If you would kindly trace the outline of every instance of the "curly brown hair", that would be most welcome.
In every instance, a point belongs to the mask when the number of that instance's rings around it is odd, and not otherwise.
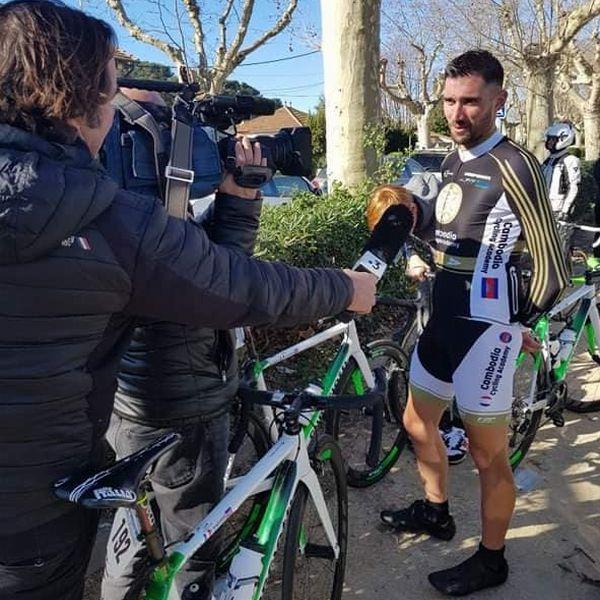
[[[107,65],[116,50],[116,37],[111,27],[103,21],[90,16],[79,10],[70,8],[58,1],[44,0],[15,0],[0,6],[0,123],[12,125],[50,140],[65,143],[73,142],[77,133],[68,123],[69,119],[83,117],[90,127],[97,126],[99,107],[106,102],[109,85]]]

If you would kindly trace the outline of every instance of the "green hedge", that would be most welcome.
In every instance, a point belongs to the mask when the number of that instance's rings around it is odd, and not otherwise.
[[[274,207],[265,207],[263,211],[255,256],[271,260],[279,260],[299,267],[327,267],[334,266],[342,268],[352,267],[368,237],[368,233],[364,214],[370,191],[374,188],[371,182],[350,190],[338,185],[326,196],[317,196],[306,193],[298,194],[290,203]],[[404,269],[400,265],[389,269],[381,288],[382,292],[402,294],[405,289]]]

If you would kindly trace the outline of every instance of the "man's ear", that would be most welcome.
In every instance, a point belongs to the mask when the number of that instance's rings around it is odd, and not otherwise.
[[[507,102],[508,94],[507,90],[503,89],[502,89],[498,95],[496,99],[496,111],[500,110],[505,104]]]

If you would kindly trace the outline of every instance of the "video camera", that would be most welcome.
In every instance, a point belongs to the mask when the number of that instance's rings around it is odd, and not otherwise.
[[[155,143],[155,162],[159,177],[164,173],[166,180],[163,185],[168,188],[169,183],[184,182],[193,187],[192,192],[195,198],[210,194],[219,184],[223,176],[223,168],[232,173],[237,184],[249,188],[258,188],[269,180],[277,169],[285,175],[310,176],[312,167],[311,131],[308,127],[285,128],[272,135],[260,135],[248,136],[261,144],[262,156],[266,159],[267,167],[250,165],[239,168],[235,163],[236,126],[242,121],[261,115],[272,115],[275,111],[275,102],[266,98],[240,95],[231,97],[214,95],[199,96],[199,86],[195,84],[121,78],[118,82],[121,88],[134,88],[165,93],[176,93],[172,108],[172,126],[163,146],[170,146],[170,159],[166,162],[166,149],[162,149],[162,157],[158,156],[156,135],[152,136]],[[131,116],[126,120],[133,129],[142,125],[143,118],[136,118]],[[131,103],[143,108],[146,103]],[[117,104],[122,114],[125,109]]]

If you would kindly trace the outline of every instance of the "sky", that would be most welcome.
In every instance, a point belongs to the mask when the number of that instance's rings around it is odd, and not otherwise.
[[[245,82],[256,88],[266,97],[275,97],[301,110],[308,111],[314,108],[323,92],[323,71],[321,55],[316,46],[320,37],[320,13],[319,0],[299,0],[299,4],[291,23],[284,31],[251,54],[246,59],[232,74],[230,78]],[[120,48],[141,59],[169,65],[168,57],[152,46],[135,41],[116,21],[111,10],[103,0],[67,0],[67,2],[109,22],[117,32]],[[246,40],[253,40],[272,23],[276,4],[287,6],[286,0],[256,0],[256,6]],[[123,4],[133,19],[142,23],[145,28],[159,27],[159,16],[150,10],[152,0],[123,0]],[[210,6],[223,4],[214,0],[199,0],[199,4],[206,7],[206,33],[209,38],[218,11]],[[209,50],[209,64],[213,55]],[[252,64],[276,61],[265,64]],[[291,57],[304,54],[308,56]],[[168,0],[164,4],[173,4]]]

